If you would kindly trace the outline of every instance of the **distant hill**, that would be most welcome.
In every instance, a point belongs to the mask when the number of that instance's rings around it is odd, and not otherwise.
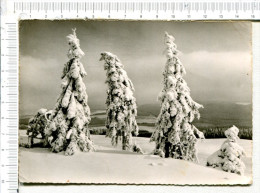
[[[240,104],[224,102],[213,102],[204,104],[204,108],[200,110],[201,116],[200,120],[194,120],[194,124],[199,127],[225,127],[235,125],[239,127],[252,127],[252,104]],[[160,110],[160,105],[159,103],[157,104],[152,104],[140,105],[138,108],[138,115],[141,116],[147,116],[151,115],[156,116],[159,114]]]
[[[240,128],[245,127],[252,128],[252,105],[250,104],[237,103],[219,102],[212,102],[210,103],[201,103],[204,105],[204,109],[200,109],[201,116],[200,120],[194,120],[193,122],[196,127],[201,128],[229,127],[230,126],[235,125]],[[150,104],[142,105],[138,106],[138,115],[137,119],[139,125],[148,126],[154,125],[153,123],[158,115],[160,111],[160,106],[159,102],[155,104]],[[91,110],[92,114],[91,118],[90,127],[95,126],[104,126],[106,117],[104,109],[98,109],[96,110]],[[29,116],[24,116],[20,117],[19,122],[20,129],[27,129],[28,119],[33,116]]]
[[[160,111],[160,106],[159,102],[156,104],[147,104],[138,106],[137,112],[138,110],[138,116],[152,116],[150,115],[157,117]]]

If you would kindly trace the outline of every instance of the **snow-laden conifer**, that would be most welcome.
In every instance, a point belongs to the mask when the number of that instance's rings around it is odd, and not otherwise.
[[[242,160],[242,156],[245,156],[245,152],[244,150],[237,142],[239,138],[238,136],[239,130],[236,126],[232,126],[232,127],[228,129],[225,131],[225,135],[227,138],[222,145],[220,149],[211,155],[207,160],[207,166],[218,167],[227,172],[236,173],[242,175],[244,174],[245,166],[245,165]]]
[[[122,149],[124,150],[128,149],[129,150],[133,149],[135,151],[133,147],[132,138],[132,132],[136,135],[138,135],[138,126],[136,121],[137,111],[136,100],[133,94],[134,89],[133,85],[131,81],[128,77],[126,72],[123,68],[123,65],[120,61],[117,56],[109,52],[100,53],[102,54],[100,60],[104,60],[104,70],[106,70],[107,79],[106,82],[108,86],[106,103],[107,107],[106,113],[107,117],[106,122],[107,134],[111,139],[112,145],[117,145],[119,138],[122,138]],[[138,146],[138,151],[141,151]],[[137,147],[136,145],[133,146]]]
[[[87,74],[80,59],[84,54],[80,47],[80,42],[76,35],[75,29],[73,29],[73,33],[67,36],[67,40],[69,47],[67,55],[70,60],[64,65],[63,72],[61,78],[62,79],[61,84],[62,90],[60,95],[57,100],[55,107],[51,114],[47,116],[48,120],[47,126],[45,130],[45,134],[53,152],[65,151],[65,155],[72,155],[78,150],[84,151],[84,152],[93,150],[93,144],[90,139],[90,135],[88,125],[91,119],[90,116],[90,109],[87,103],[88,102],[88,98],[85,85],[83,81],[84,76]]]
[[[156,128],[151,138],[151,141],[155,141],[156,145],[154,153],[158,154],[162,157],[169,157],[192,161],[197,161],[197,153],[196,146],[197,138],[204,138],[203,133],[198,130],[191,122],[196,118],[200,118],[199,108],[204,107],[193,100],[190,95],[190,90],[186,82],[183,77],[186,73],[185,69],[178,56],[179,52],[175,43],[174,42],[174,37],[165,32],[166,58],[166,62],[163,74],[163,88],[158,98],[161,103],[161,108],[158,118],[157,116]]]

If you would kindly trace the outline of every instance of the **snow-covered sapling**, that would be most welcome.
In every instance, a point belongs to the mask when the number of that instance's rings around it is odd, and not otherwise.
[[[227,172],[236,173],[242,175],[244,174],[245,165],[241,159],[243,155],[245,157],[245,153],[242,147],[238,145],[237,140],[238,142],[239,136],[238,138],[239,129],[235,126],[233,126],[225,131],[225,135],[227,138],[222,145],[220,149],[207,158],[207,166],[218,167]]]
[[[90,151],[94,149],[92,141],[90,139],[90,135],[88,125],[91,119],[90,116],[90,109],[87,103],[88,98],[85,85],[83,81],[83,77],[86,76],[86,72],[80,59],[84,54],[80,47],[80,42],[76,35],[75,28],[72,34],[67,36],[67,40],[69,45],[69,49],[67,55],[69,60],[64,66],[63,72],[61,78],[62,79],[61,83],[62,91],[56,102],[55,108],[49,118],[47,126],[45,130],[45,134],[53,152],[65,151],[65,155],[73,155],[78,149],[85,152]]]
[[[27,132],[28,137],[29,141],[29,147],[33,146],[34,142],[34,139],[40,134],[43,139],[45,138],[44,130],[46,126],[47,122],[47,119],[45,118],[45,114],[47,111],[47,109],[41,108],[43,109],[39,109],[37,113],[34,117],[30,118],[28,123]]]
[[[133,85],[131,81],[128,77],[126,72],[123,68],[123,65],[120,61],[117,56],[109,52],[100,53],[102,54],[100,59],[105,61],[104,68],[106,71],[107,78],[106,82],[108,86],[106,103],[107,107],[106,113],[107,117],[106,122],[107,134],[111,139],[112,145],[118,145],[118,139],[122,137],[122,150],[127,150],[125,149],[132,150],[132,131],[136,135],[138,135],[138,126],[136,121],[137,111],[136,100],[133,94],[134,89]]]
[[[204,138],[203,133],[198,130],[191,122],[196,118],[200,118],[199,108],[204,107],[193,100],[190,95],[190,90],[186,82],[183,77],[186,73],[185,69],[178,56],[179,52],[175,43],[174,42],[174,37],[165,32],[166,56],[167,58],[163,75],[163,88],[158,98],[161,103],[161,109],[156,122],[156,128],[151,138],[151,141],[155,141],[156,145],[154,152],[162,157],[169,157],[191,161],[198,161],[196,146],[197,138]]]

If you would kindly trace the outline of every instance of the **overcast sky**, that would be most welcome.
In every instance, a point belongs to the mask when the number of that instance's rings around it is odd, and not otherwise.
[[[166,59],[162,52],[165,48],[163,39],[165,31],[174,36],[176,44],[181,52],[180,58],[186,69],[187,74],[184,78],[191,90],[192,98],[202,103],[213,101],[244,102],[251,102],[251,24],[247,22],[163,22],[106,21],[21,21],[20,27],[20,114],[33,114],[41,107],[52,109],[61,90],[60,85],[60,78],[64,63],[68,61],[67,55],[68,46],[66,40],[66,36],[71,33],[71,28],[77,27],[77,35],[80,40],[81,48],[86,54],[81,60],[88,74],[84,80],[89,98],[89,104],[91,108],[99,108],[104,106],[106,97],[105,72],[103,68],[103,62],[99,61],[101,51],[110,51],[119,57],[135,87],[135,95],[138,105],[156,103],[158,94],[162,88],[162,73]]]

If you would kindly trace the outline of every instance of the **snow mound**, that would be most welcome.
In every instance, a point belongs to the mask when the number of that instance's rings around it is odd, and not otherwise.
[[[157,156],[149,154],[154,149],[154,143],[149,143],[149,138],[134,138],[140,145],[144,151],[144,155],[121,150],[120,146],[114,147],[110,144],[110,139],[99,135],[95,135],[91,137],[95,143],[96,152],[87,153],[80,152],[74,156],[64,156],[64,152],[57,153],[55,154],[44,148],[31,148],[33,149],[20,148],[19,155],[19,181],[22,183],[37,183],[41,182],[50,183],[93,183],[98,184],[100,183],[113,184],[117,183],[122,184],[208,184],[247,184],[251,183],[251,177],[234,174],[210,168],[186,161],[174,159],[161,158]],[[215,148],[211,148],[209,144],[219,144],[224,140],[214,140],[217,142],[210,140],[205,149],[201,147],[205,147],[205,143],[201,145],[200,151],[211,150]],[[20,141],[27,140],[25,135],[20,137]],[[206,152],[207,155],[203,156],[199,154],[199,160],[211,153]],[[200,160],[204,165],[207,160]]]

